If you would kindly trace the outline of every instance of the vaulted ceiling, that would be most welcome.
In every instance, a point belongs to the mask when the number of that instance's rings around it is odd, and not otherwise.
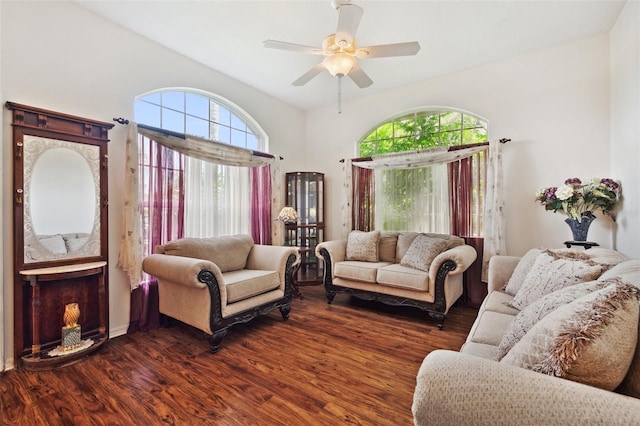
[[[416,56],[365,59],[358,62],[375,84],[362,89],[346,78],[341,86],[343,100],[392,89],[396,87],[561,44],[611,30],[625,1],[594,0],[528,1],[404,1],[354,0],[364,11],[356,36],[359,46],[418,41],[422,47]],[[320,47],[323,39],[335,31],[338,13],[330,0],[249,1],[191,0],[156,1],[79,1],[79,4],[101,16],[203,64],[304,110],[335,104],[338,88],[337,79],[325,71],[300,88],[290,84],[321,60],[320,56],[264,48],[263,40],[272,39]]]

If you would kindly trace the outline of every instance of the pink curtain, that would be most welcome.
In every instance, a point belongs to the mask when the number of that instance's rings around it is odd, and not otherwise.
[[[139,150],[140,210],[142,214],[142,225],[143,257],[153,253],[156,246],[171,240],[184,237],[184,216],[185,208],[184,201],[185,197],[184,184],[184,158],[182,154],[165,147],[146,137],[138,135]],[[160,323],[159,316],[157,282],[155,278],[144,273],[143,281],[139,287],[131,293],[131,307],[129,332],[140,330],[147,330],[158,327]]]
[[[450,230],[451,234],[461,236],[470,236],[472,227],[471,219],[472,213],[472,164],[471,157],[448,163],[449,178],[450,218]]]
[[[258,167],[254,167],[250,169],[251,183],[251,234],[255,243],[268,245],[272,244],[271,225],[272,227],[271,210],[271,195],[272,191],[271,184],[271,171],[269,165]]]
[[[375,228],[375,218],[374,213],[375,199],[374,170],[355,166],[352,166],[353,195],[352,222],[354,230],[371,231]]]
[[[478,256],[476,260],[465,272],[463,276],[464,284],[463,296],[462,300],[467,306],[479,307],[487,293],[486,285],[481,281],[484,238],[478,236],[479,229],[474,221],[473,200],[475,191],[476,196],[480,196],[481,188],[478,177],[478,172],[474,173],[474,165],[480,161],[477,155],[449,163],[448,162],[450,206],[450,233],[464,238],[465,243],[475,248]]]

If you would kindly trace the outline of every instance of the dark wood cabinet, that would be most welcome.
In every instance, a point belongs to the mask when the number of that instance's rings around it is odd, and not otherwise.
[[[302,256],[300,268],[297,273],[297,281],[299,285],[306,283],[321,283],[323,271],[323,264],[315,254],[315,246],[323,241],[325,228],[324,215],[325,196],[324,187],[324,174],[315,172],[291,172],[286,174],[286,205],[295,208],[300,218],[298,223],[285,225],[285,245],[307,248]]]
[[[108,339],[108,153],[107,148],[108,132],[112,124],[19,104],[7,102],[6,107],[12,111],[14,175],[13,192],[14,222],[14,360],[16,367],[32,370],[50,369],[71,364],[100,349]],[[64,317],[66,305],[79,308],[78,319],[69,322]],[[63,345],[65,341],[73,345]]]

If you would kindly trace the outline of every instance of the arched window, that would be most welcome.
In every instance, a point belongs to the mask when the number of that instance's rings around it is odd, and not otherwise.
[[[468,113],[454,110],[427,110],[402,115],[379,125],[359,142],[359,156],[364,157],[379,154],[408,151],[438,146],[446,146],[477,143],[487,141],[488,137],[487,122],[481,118]]]
[[[245,112],[229,101],[221,97],[196,90],[176,89],[168,89],[149,93],[138,97],[135,101],[135,116],[137,122],[151,126],[175,132],[196,136],[215,141],[253,150],[266,151],[266,135],[257,123]]]
[[[254,234],[255,230],[256,201],[252,203],[252,192],[261,187],[256,182],[256,168],[225,165],[194,158],[163,147],[144,134],[139,134],[139,146],[141,203],[143,220],[143,234],[148,235],[146,251],[151,252],[156,245],[172,239],[186,237],[209,237],[236,234]],[[267,136],[257,122],[238,106],[220,96],[193,89],[171,88],[147,93],[135,98],[135,122],[141,124],[187,136],[194,136],[255,151],[265,152],[267,147]],[[160,216],[152,217],[147,213],[151,206],[160,206],[164,202],[167,206]],[[159,233],[161,219],[167,225]],[[164,190],[159,191],[160,184]]]
[[[483,209],[486,169],[486,154],[482,151],[468,158],[451,163],[404,169],[377,169],[373,172],[356,174],[362,181],[357,183],[360,194],[375,194],[364,201],[354,198],[354,206],[365,206],[367,224],[354,216],[355,227],[384,230],[450,233],[467,237],[482,235],[483,221]],[[397,116],[377,126],[358,142],[359,157],[368,157],[380,154],[411,152],[437,147],[464,146],[488,141],[488,124],[486,120],[469,113],[448,109],[427,109]],[[363,191],[362,187],[368,187],[370,191]]]

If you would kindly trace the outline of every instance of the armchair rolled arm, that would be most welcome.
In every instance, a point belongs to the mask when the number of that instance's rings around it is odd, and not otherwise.
[[[247,259],[246,268],[256,270],[274,270],[279,272],[282,288],[284,287],[286,272],[287,261],[290,255],[294,255],[296,258],[294,265],[300,262],[300,256],[296,247],[282,246],[258,245],[254,245]]]
[[[333,269],[337,262],[345,261],[346,257],[346,253],[347,239],[342,240],[338,240],[326,241],[321,243],[316,246],[315,250],[316,256],[326,262],[328,260],[329,260],[332,267],[331,274],[331,278],[334,278]],[[330,259],[326,259],[320,249],[325,249],[329,255]]]
[[[498,255],[490,258],[488,270],[488,291],[498,291],[504,289],[515,269],[521,257],[512,256]]]
[[[640,402],[636,399],[605,390],[486,359],[452,351],[436,350],[425,358],[419,370],[412,408],[416,426],[461,424],[470,425],[532,425],[549,424],[576,425],[595,424],[618,425],[636,424],[640,418]]]
[[[438,271],[441,265],[448,260],[455,262],[456,267],[448,272],[448,275],[453,275],[462,273],[477,259],[477,253],[475,249],[468,245],[460,245],[447,250],[435,257],[429,268],[429,275],[431,282],[435,282]]]
[[[152,254],[143,259],[143,270],[147,273],[159,279],[168,281],[186,286],[190,286],[198,288],[205,288],[206,284],[198,280],[198,274],[203,270],[210,270],[215,276],[223,292],[224,288],[224,282],[221,271],[215,263],[205,260],[179,256],[160,254]]]

